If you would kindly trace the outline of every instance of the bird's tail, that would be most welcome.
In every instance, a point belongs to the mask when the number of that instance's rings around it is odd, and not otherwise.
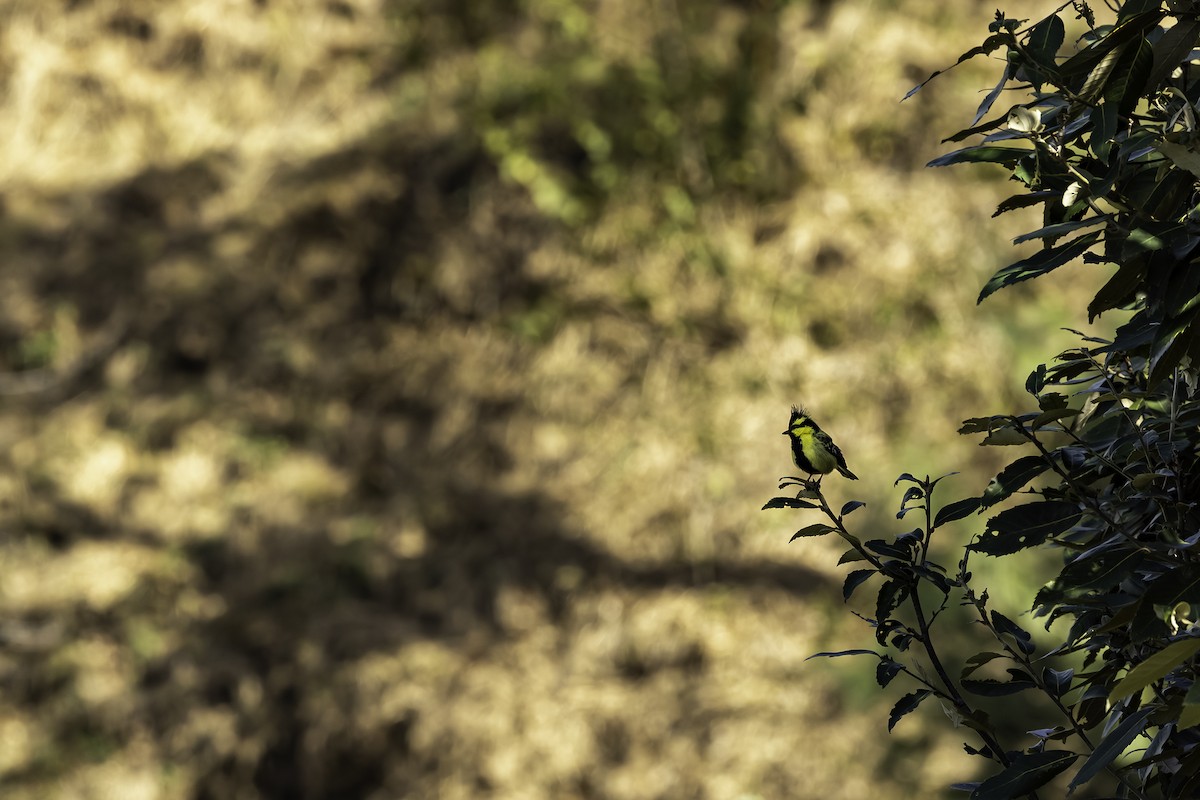
[[[838,471],[845,477],[852,480],[858,480],[858,477],[847,468],[842,466],[838,466]]]

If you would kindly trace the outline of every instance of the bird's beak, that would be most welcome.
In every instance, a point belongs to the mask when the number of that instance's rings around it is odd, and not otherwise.
[[[789,432],[787,431],[783,431],[781,435],[788,435]]]

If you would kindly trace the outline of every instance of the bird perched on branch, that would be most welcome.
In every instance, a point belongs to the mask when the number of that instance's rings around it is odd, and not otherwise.
[[[812,481],[814,475],[824,475],[836,471],[853,481],[859,479],[848,468],[843,453],[830,437],[807,414],[804,410],[793,406],[788,429],[782,433],[790,437],[793,457],[796,466],[808,474],[808,480]]]

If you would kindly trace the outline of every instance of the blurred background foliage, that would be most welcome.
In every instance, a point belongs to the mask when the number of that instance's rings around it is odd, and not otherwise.
[[[803,403],[836,437],[862,481],[829,493],[868,500],[859,522],[892,531],[897,473],[960,471],[961,495],[977,492],[1001,462],[954,434],[962,418],[1014,408],[1026,371],[1065,345],[1099,279],[1071,267],[975,309],[974,298],[1028,220],[989,217],[1008,188],[999,170],[926,171],[941,138],[965,125],[997,65],[965,64],[902,105],[904,92],[984,36],[992,5],[925,1],[329,0],[10,0],[0,11],[0,187],[0,785],[6,798],[788,798],[933,797],[971,766],[928,707],[888,738],[871,669],[802,661],[815,650],[859,645],[867,631],[844,627],[833,543],[786,544],[790,525],[757,510],[791,466],[782,432],[791,403]],[[1005,576],[993,596],[1023,609],[1037,578]],[[1008,6],[1011,17],[1048,10],[1028,0]]]

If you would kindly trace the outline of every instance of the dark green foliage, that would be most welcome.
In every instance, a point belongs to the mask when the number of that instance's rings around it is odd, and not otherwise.
[[[978,495],[934,508],[935,479],[901,475],[905,488],[897,519],[920,513],[923,524],[892,539],[858,540],[842,521],[828,506],[818,484],[796,481],[804,500],[777,497],[772,508],[804,503],[829,517],[821,532],[838,534],[852,545],[844,560],[859,563],[843,586],[846,600],[877,573],[882,576],[870,624],[875,632],[877,658],[880,687],[902,676],[917,685],[891,709],[888,729],[932,695],[952,720],[978,736],[965,750],[994,762],[990,778],[958,785],[977,800],[1031,797],[1065,771],[1070,792],[1085,785],[1109,798],[1188,798],[1200,795],[1200,344],[1200,66],[1190,61],[1200,42],[1200,3],[1129,0],[1110,4],[1114,17],[1101,21],[1083,0],[1076,0],[1029,24],[997,14],[985,41],[959,58],[1006,54],[998,82],[982,102],[970,127],[947,140],[983,139],[929,162],[931,166],[986,162],[1006,169],[1024,188],[998,207],[996,214],[1041,207],[1040,220],[1016,242],[1039,241],[1042,249],[998,270],[979,297],[1081,260],[1088,271],[1107,266],[1086,312],[1089,319],[1119,309],[1128,316],[1111,340],[1088,337],[1032,372],[1025,385],[1037,408],[967,420],[959,432],[979,436],[983,445],[1020,447],[1020,454]],[[1062,562],[1056,576],[1031,599],[1031,613],[1046,625],[1048,652],[1012,617],[990,607],[988,592],[972,583],[970,557],[1007,557],[1033,549],[1054,553]],[[963,605],[993,641],[951,673],[936,645],[933,626],[952,600]],[[1006,741],[975,699],[1000,697],[1024,704],[1035,694],[1043,699],[1029,711],[1054,717],[1029,723],[1034,740]],[[976,529],[953,573],[930,559],[930,540],[938,528],[1007,502]],[[1008,88],[1023,92],[1006,113],[980,123]],[[1065,37],[1072,18],[1088,27],[1074,44]]]

